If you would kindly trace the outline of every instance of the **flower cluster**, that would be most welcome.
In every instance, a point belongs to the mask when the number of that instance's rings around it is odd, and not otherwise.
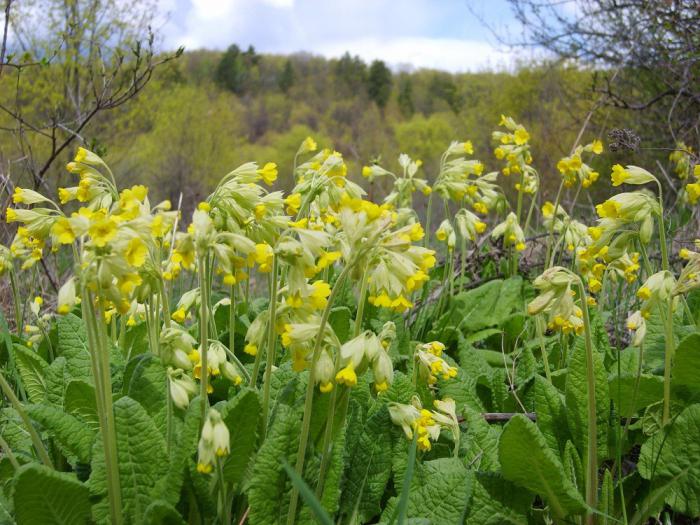
[[[560,159],[557,164],[557,168],[561,175],[564,186],[568,188],[580,183],[582,188],[588,188],[599,179],[599,173],[581,160],[584,153],[591,153],[595,155],[600,155],[603,151],[603,143],[599,140],[596,140],[584,146],[577,146],[572,155]]]
[[[433,442],[438,440],[442,429],[450,430],[456,447],[459,440],[460,431],[455,402],[449,398],[434,401],[435,410],[424,409],[418,398],[414,397],[411,404],[402,404],[393,402],[388,405],[391,419],[394,424],[402,428],[407,439],[413,440],[415,433],[418,448],[422,451],[427,451],[431,450]]]

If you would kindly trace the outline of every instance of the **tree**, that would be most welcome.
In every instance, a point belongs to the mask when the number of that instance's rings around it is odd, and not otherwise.
[[[463,104],[463,97],[459,94],[457,86],[451,76],[447,74],[435,74],[431,81],[430,89],[431,95],[438,99],[444,100],[455,114],[459,113]]]
[[[347,51],[334,65],[334,73],[338,90],[351,95],[355,95],[364,89],[367,79],[367,66],[359,56],[352,57]]]
[[[289,90],[293,85],[295,80],[295,72],[291,60],[287,59],[285,63],[284,67],[278,81],[278,85],[283,93],[287,94]]]
[[[55,161],[75,143],[87,143],[89,126],[103,114],[120,107],[132,100],[148,83],[159,66],[181,55],[183,49],[163,55],[156,53],[154,44],[156,36],[150,29],[154,11],[152,3],[135,0],[120,2],[116,0],[41,0],[19,4],[5,0],[5,22],[0,60],[0,154],[21,170],[12,176],[15,182],[27,174],[34,188],[44,185],[47,176]],[[9,174],[0,172],[2,178],[9,179]]]
[[[224,53],[216,69],[215,78],[218,83],[223,87],[239,95],[241,95],[252,87],[249,85],[253,68],[258,65],[260,58],[256,53],[254,47],[250,46],[244,53],[240,49],[236,44],[232,44]]]
[[[371,100],[375,102],[380,109],[383,109],[387,104],[391,94],[392,82],[392,76],[391,72],[383,61],[379,60],[372,61],[369,71],[367,85],[367,91]]]
[[[403,75],[400,80],[398,99],[399,108],[402,114],[405,118],[409,118],[413,116],[415,109],[413,101],[413,87],[411,78],[407,75]]]
[[[544,48],[562,59],[591,65],[598,70],[593,87],[606,105],[641,114],[649,138],[666,144],[669,139],[700,143],[700,41],[698,29],[700,25],[700,9],[697,0],[672,0],[660,1],[638,0],[584,0],[560,2],[550,2],[542,0],[509,0],[517,18],[525,28],[525,43]]]

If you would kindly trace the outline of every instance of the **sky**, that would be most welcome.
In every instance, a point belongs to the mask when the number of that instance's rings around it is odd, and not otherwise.
[[[454,72],[479,71],[490,69],[509,69],[517,57],[514,51],[498,45],[493,33],[482,21],[502,35],[513,35],[518,29],[507,0],[159,0],[161,9],[167,16],[162,31],[165,46],[171,48],[183,45],[188,49],[225,49],[234,42],[243,48],[253,45],[258,52],[286,54],[304,51],[328,57],[338,57],[347,51],[368,61],[381,58],[394,69],[434,68]]]

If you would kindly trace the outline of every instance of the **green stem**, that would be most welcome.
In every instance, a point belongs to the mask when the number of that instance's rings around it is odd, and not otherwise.
[[[108,496],[112,523],[118,525],[122,523],[122,516],[121,491],[118,467],[118,458],[115,422],[113,408],[109,349],[103,311],[99,308],[94,308],[95,300],[91,292],[84,287],[82,297],[83,315],[89,342],[92,366],[96,389],[98,413],[100,417],[100,427],[104,449]]]
[[[588,438],[586,460],[587,467],[586,484],[586,502],[591,512],[587,513],[586,521],[590,524],[594,523],[594,516],[592,510],[597,508],[598,473],[597,450],[597,422],[593,349],[590,320],[584,283],[579,279],[579,291],[584,324],[586,359]]]
[[[16,457],[10,447],[0,434],[0,449],[7,457],[14,469],[17,470],[21,467],[17,460]]]
[[[548,381],[552,383],[551,373],[548,361],[548,355],[544,338],[544,332],[542,324],[544,320],[540,317],[538,315],[535,319],[535,323],[537,336],[540,344],[541,353],[544,367],[545,375]]]
[[[339,291],[343,286],[345,280],[352,266],[348,263],[338,276],[329,297],[320,322],[318,335],[316,339],[309,371],[300,439],[295,468],[295,470],[300,477],[303,475],[303,470],[310,429],[315,383],[315,365],[320,355],[323,337],[333,303]],[[294,487],[291,494],[287,523],[291,525],[295,522],[299,494],[298,489]]]
[[[53,469],[54,467],[45,447],[22,405],[2,373],[0,371],[0,388],[9,400],[11,404],[22,420],[29,434],[37,454],[43,463],[48,467]]]
[[[665,353],[664,354],[664,389],[663,412],[662,423],[665,427],[670,421],[670,405],[671,383],[671,371],[675,346],[673,332],[673,297],[668,299],[668,307],[664,322]]]
[[[200,255],[198,262],[198,272],[200,295],[200,318],[199,322],[200,328],[200,361],[201,365],[200,374],[200,384],[201,424],[204,424],[208,403],[208,376],[209,376],[207,359],[208,345],[208,318],[209,290],[206,275],[207,255]]]
[[[331,460],[333,432],[335,422],[338,388],[334,388],[331,394],[326,422],[326,426],[321,449],[321,462],[319,470],[319,477],[316,489],[316,495],[320,498],[323,492],[328,467]],[[353,338],[358,336],[361,330],[369,278],[369,273],[366,269],[363,273],[354,327],[354,333]],[[340,369],[340,352],[337,351],[335,361],[335,370]],[[340,410],[341,421],[340,426],[343,426],[346,410]],[[349,400],[349,396],[344,395],[339,403],[344,404]]]
[[[431,219],[432,211],[433,193],[431,193],[428,198],[426,210],[426,224],[424,242],[424,247],[429,247],[431,231]]]
[[[235,314],[236,316],[235,307],[235,284],[231,284],[229,293],[230,295],[229,323],[229,349],[231,353],[234,353],[235,337]]]
[[[263,438],[266,434],[270,399],[270,394],[272,370],[275,361],[276,345],[275,323],[276,319],[277,295],[277,290],[278,258],[276,254],[273,257],[271,277],[269,312],[267,340],[267,348],[266,365],[263,380],[262,424],[261,425]]]
[[[15,327],[17,331],[17,334],[21,336],[23,328],[23,323],[21,305],[21,297],[19,293],[19,289],[15,272],[12,266],[9,271],[11,287],[13,296],[13,300],[15,319]]]

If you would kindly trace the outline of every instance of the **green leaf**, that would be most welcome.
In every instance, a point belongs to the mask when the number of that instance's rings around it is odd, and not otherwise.
[[[63,356],[59,356],[50,364],[46,371],[46,381],[47,399],[49,403],[59,407],[63,407],[65,392],[68,382],[70,381],[70,377],[66,369],[66,360]]]
[[[610,470],[605,469],[598,508],[599,512],[602,514],[600,521],[602,525],[611,525],[616,522],[614,515],[615,511],[615,499],[614,495],[615,489],[615,485]]]
[[[123,511],[126,522],[142,523],[145,511],[152,499],[151,494],[155,485],[167,472],[168,464],[163,436],[144,408],[134,400],[125,396],[114,403],[114,414],[116,427],[119,474]],[[96,449],[93,453],[92,472],[89,482],[92,491],[98,494],[106,494],[106,472],[102,442],[98,439],[96,443]],[[106,511],[106,504],[104,500],[96,511]]]
[[[529,492],[504,479],[498,474],[490,472],[483,472],[477,471],[473,485],[472,497],[466,522],[469,525],[500,525],[504,524],[517,525],[528,525],[527,515],[533,498]]]
[[[151,525],[185,525],[186,523],[178,511],[171,505],[167,502],[162,500],[156,500],[149,505],[144,515],[144,524]]]
[[[678,346],[675,354],[672,372],[672,388],[675,396],[689,399],[693,399],[696,401],[700,399],[700,350],[700,333],[693,333],[682,340]]]
[[[282,464],[285,471],[290,478],[292,482],[305,502],[311,510],[318,521],[323,525],[333,525],[333,521],[321,504],[321,503],[307,484],[296,472],[289,464],[286,460],[282,459]]]
[[[428,518],[433,523],[457,524],[463,522],[464,517],[472,490],[472,474],[459,458],[442,458],[425,462],[417,467],[412,481],[407,504],[407,517],[412,518]],[[384,515],[391,516],[395,509],[399,498],[392,498],[385,508]]]
[[[653,487],[660,487],[667,483],[671,486],[664,499],[674,510],[692,517],[700,517],[700,439],[700,404],[695,404],[686,408],[667,428],[664,432],[658,432],[643,444],[640,454],[638,468],[642,477],[653,482]]]
[[[166,408],[166,401],[167,381],[165,368],[158,358],[153,354],[149,353],[140,355],[135,359],[136,363],[128,377],[128,381],[123,385],[124,393],[139,403],[152,416],[164,412]]]
[[[522,280],[519,276],[511,279],[503,280],[497,279],[484,284],[477,288],[458,294],[452,298],[450,305],[450,311],[442,316],[436,323],[436,331],[441,330],[449,326],[456,326],[465,333],[477,332],[486,328],[500,325],[516,310],[522,307],[521,301]]]
[[[245,474],[256,447],[257,437],[257,430],[261,410],[259,398],[256,392],[247,388],[242,390],[225,404],[221,411],[221,415],[229,430],[231,447],[230,452],[224,465],[224,476],[227,481],[236,484],[241,482]]]
[[[664,326],[658,309],[654,309],[650,317],[646,322],[647,331],[644,341],[644,362],[647,367],[659,371],[663,370],[666,340]],[[685,326],[681,324],[682,309],[678,309],[678,314],[674,316],[674,326],[673,330],[674,338],[674,344],[695,331],[695,327]]]
[[[631,417],[644,408],[663,399],[663,378],[659,376],[643,374],[639,378],[639,384],[637,385],[637,375],[623,375],[619,378],[615,376],[610,380],[609,387],[610,396],[614,403],[616,410],[620,417],[626,418]]]
[[[351,312],[349,308],[344,306],[332,308],[329,319],[329,323],[341,343],[343,343],[350,339],[353,329]]]
[[[484,418],[480,412],[468,409],[464,413],[465,421],[467,429],[460,440],[460,447],[465,461],[476,470],[485,471],[498,471],[500,467],[498,456],[499,438],[499,427],[496,425],[490,425]]]
[[[361,433],[358,438],[348,451],[345,462],[348,467],[345,484],[341,498],[341,513],[351,517],[356,507],[361,522],[369,521],[380,512],[380,502],[391,474],[392,425],[387,406],[383,404],[380,409],[367,419]]]
[[[84,380],[93,383],[91,371],[91,365],[90,354],[88,348],[86,331],[83,321],[75,315],[71,313],[64,316],[60,316],[56,318],[58,334],[58,354],[66,358],[66,368],[71,377]]]
[[[100,426],[97,411],[95,392],[94,386],[82,380],[73,380],[69,382],[64,395],[64,407],[67,412],[75,416],[85,422],[95,432],[99,431]]]
[[[570,436],[567,426],[566,406],[564,400],[564,396],[548,381],[540,376],[535,379],[535,406],[537,417],[537,424],[551,450],[557,454],[563,453],[565,445]]]
[[[249,517],[251,525],[271,525],[286,522],[289,503],[289,494],[291,487],[291,483],[281,464],[281,459],[293,461],[297,453],[301,421],[299,414],[291,408],[285,405],[278,405],[275,416],[269,429],[268,434],[256,457],[252,473],[248,494],[250,509]]]
[[[588,433],[588,391],[586,353],[583,343],[583,339],[581,336],[577,341],[569,361],[565,392],[567,416],[567,420],[572,437],[579,451],[587,451]],[[607,375],[601,355],[593,348],[593,362],[595,386],[595,396],[597,427],[597,450],[600,461],[605,459],[608,451],[608,420],[610,411]]]
[[[96,432],[86,424],[70,414],[65,412],[59,408],[51,405],[43,404],[39,405],[27,405],[25,408],[30,418],[40,423],[48,433],[52,436],[63,453],[69,458],[73,458],[82,463],[89,463],[93,444],[96,436]]]
[[[179,500],[186,469],[196,451],[199,438],[201,422],[201,406],[199,402],[199,397],[195,397],[191,401],[184,418],[184,422],[180,427],[175,439],[171,446],[168,468],[168,474],[157,483],[153,492],[153,497],[164,500],[173,505],[177,504]],[[201,474],[196,473],[197,479],[202,478]]]
[[[18,344],[14,344],[13,350],[16,366],[19,372],[21,379],[30,402],[35,403],[40,403],[46,399],[47,392],[46,381],[45,377],[49,366],[40,356],[30,349]]]
[[[501,464],[503,477],[539,495],[546,500],[555,516],[562,517],[581,512],[586,508],[581,496],[565,475],[562,463],[549,447],[544,437],[535,424],[523,415],[518,414],[505,426],[499,442],[499,459]]]
[[[58,472],[37,464],[30,464],[21,468],[16,477],[14,499],[15,513],[18,524],[32,524],[51,525],[58,524],[73,525],[87,523],[90,518],[89,490],[72,475]]]

